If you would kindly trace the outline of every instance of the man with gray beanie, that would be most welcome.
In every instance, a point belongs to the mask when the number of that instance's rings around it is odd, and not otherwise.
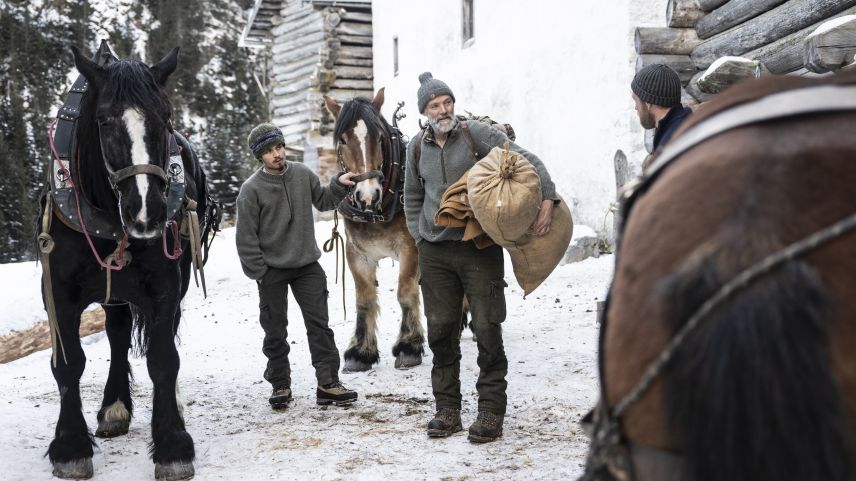
[[[681,83],[677,73],[667,65],[655,64],[644,67],[637,72],[631,84],[632,95],[642,128],[649,129],[656,128],[654,139],[654,151],[667,143],[678,128],[693,111],[681,104]]]
[[[319,405],[350,405],[357,399],[357,393],[344,387],[338,379],[339,355],[333,332],[328,325],[327,286],[326,275],[318,261],[321,255],[315,239],[312,207],[325,211],[334,209],[347,193],[347,186],[353,185],[351,171],[333,177],[328,187],[322,187],[317,175],[304,164],[285,160],[285,144],[282,132],[272,124],[264,123],[255,127],[248,136],[248,146],[262,166],[242,184],[237,200],[236,245],[244,273],[257,282],[259,294],[260,322],[264,331],[263,352],[268,359],[264,377],[274,387],[268,403],[275,409],[285,409],[292,398],[289,358],[290,346],[287,339],[287,295],[290,286],[303,315],[311,357],[317,380],[316,401]]]
[[[462,399],[460,381],[460,344],[463,301],[465,295],[472,315],[470,326],[477,340],[479,374],[476,386],[478,393],[478,415],[469,429],[469,441],[479,443],[494,441],[502,435],[507,403],[506,395],[508,362],[504,351],[501,324],[506,318],[503,249],[496,244],[480,250],[472,241],[462,241],[464,228],[442,227],[435,225],[433,220],[443,193],[494,147],[509,145],[509,149],[522,154],[536,169],[540,178],[543,200],[536,220],[530,229],[530,235],[544,235],[549,231],[556,192],[551,177],[538,157],[512,142],[501,132],[479,121],[458,119],[455,115],[455,97],[448,85],[426,72],[419,76],[418,108],[428,121],[428,126],[413,138],[407,148],[405,176],[404,207],[408,230],[416,242],[429,345],[433,353],[432,386],[437,412],[427,425],[428,437],[445,437],[463,429],[461,418]]]

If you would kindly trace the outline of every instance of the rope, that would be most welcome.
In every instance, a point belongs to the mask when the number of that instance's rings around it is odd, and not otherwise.
[[[342,298],[344,318],[347,320],[347,315],[345,293],[345,252],[344,241],[338,231],[338,212],[334,210],[334,224],[331,235],[331,238],[326,241],[323,246],[324,252],[329,252],[335,250],[336,258],[334,266],[334,271],[336,274],[336,283],[338,283],[338,274],[339,252],[341,249],[342,255],[342,264],[341,268],[343,281],[342,284]]]
[[[618,418],[646,392],[686,338],[712,310],[733,294],[761,276],[769,272],[784,262],[790,260],[818,247],[823,244],[842,235],[856,227],[856,214],[852,214],[830,226],[788,246],[768,256],[739,274],[723,286],[697,310],[671,340],[666,348],[648,368],[642,378],[631,391],[618,402],[612,412],[612,417]]]
[[[179,226],[173,219],[166,222],[162,236],[163,252],[166,258],[170,260],[177,260],[182,254],[182,250],[180,244]],[[172,254],[169,253],[167,245],[167,232],[169,229],[172,225],[173,241],[173,250]]]

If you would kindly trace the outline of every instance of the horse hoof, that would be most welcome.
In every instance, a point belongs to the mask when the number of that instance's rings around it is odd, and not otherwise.
[[[419,354],[412,354],[400,353],[396,358],[394,365],[395,369],[408,369],[420,365],[422,362],[422,356]]]
[[[120,420],[115,421],[100,421],[96,430],[95,436],[101,438],[111,438],[126,434],[128,433],[129,429],[130,421]]]
[[[163,463],[165,464],[156,463],[155,468],[155,479],[159,481],[163,480],[170,481],[175,481],[191,479],[195,474],[195,470],[191,461],[175,461],[177,462]]]
[[[92,458],[84,458],[84,459],[65,462],[53,462],[53,476],[63,479],[88,479],[92,477],[94,473],[93,467]]]
[[[371,369],[371,364],[355,359],[346,359],[343,369],[344,373],[364,372]]]

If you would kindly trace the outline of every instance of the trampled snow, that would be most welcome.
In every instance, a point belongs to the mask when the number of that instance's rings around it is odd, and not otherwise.
[[[192,286],[185,300],[179,347],[182,362],[179,378],[185,403],[185,419],[196,446],[196,480],[236,480],[467,479],[496,480],[574,479],[582,470],[587,440],[578,425],[579,418],[594,404],[597,393],[596,364],[596,302],[604,296],[612,270],[612,255],[559,267],[543,285],[524,300],[506,259],[508,317],[504,324],[505,347],[509,360],[508,410],[503,438],[493,443],[475,446],[466,440],[466,427],[476,418],[476,347],[468,330],[462,335],[462,379],[464,431],[446,439],[428,439],[424,428],[434,411],[430,380],[431,352],[427,350],[423,365],[407,371],[394,370],[391,349],[401,311],[395,300],[397,265],[389,259],[382,261],[378,277],[381,314],[379,325],[380,364],[367,373],[340,375],[344,384],[359,391],[360,401],[349,409],[317,407],[314,398],[315,385],[302,318],[292,297],[289,311],[294,400],[289,410],[274,413],[266,403],[271,388],[263,379],[262,329],[259,325],[255,283],[242,275],[234,244],[234,229],[227,229],[216,239],[206,269],[209,297],[203,300],[201,290]],[[52,480],[50,462],[43,456],[53,436],[59,409],[59,396],[49,368],[49,350],[0,366],[0,438],[4,447],[0,452],[4,480]],[[152,390],[144,359],[133,358],[135,411],[129,434],[113,439],[97,439],[94,480],[153,480],[153,465],[148,456]],[[4,292],[14,294],[2,298],[0,332],[23,328],[44,316],[39,293],[40,268],[33,263],[0,265]],[[93,431],[109,364],[109,346],[103,333],[86,338],[87,367],[81,380],[84,416]],[[334,254],[323,254],[321,261],[328,275],[330,318],[340,352],[344,351],[354,329],[354,295],[352,279],[347,274],[347,321],[343,317],[341,286],[334,284]],[[331,222],[315,224],[319,245],[330,236]]]

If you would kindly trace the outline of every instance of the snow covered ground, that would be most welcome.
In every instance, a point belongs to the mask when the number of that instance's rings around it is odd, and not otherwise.
[[[577,422],[593,404],[596,396],[596,302],[604,297],[614,258],[606,256],[560,267],[528,299],[523,299],[506,255],[508,317],[504,325],[504,339],[509,362],[508,411],[503,438],[491,444],[473,445],[466,440],[466,428],[475,418],[476,347],[468,330],[462,340],[463,432],[446,439],[428,439],[424,429],[434,410],[430,381],[430,349],[421,366],[405,372],[394,369],[390,349],[398,328],[399,308],[395,300],[396,268],[391,260],[382,261],[379,275],[381,310],[379,338],[383,359],[368,373],[342,375],[343,382],[360,393],[360,401],[349,409],[315,406],[314,381],[302,319],[295,302],[291,301],[289,335],[295,400],[287,411],[273,412],[266,403],[271,387],[261,377],[266,361],[261,351],[262,331],[257,321],[257,294],[254,283],[242,275],[234,245],[234,229],[226,229],[214,244],[206,271],[209,299],[193,286],[185,300],[179,347],[182,363],[179,377],[185,401],[185,418],[196,447],[196,480],[329,480],[374,479],[443,480],[572,479],[581,473],[587,442]],[[52,437],[59,409],[59,397],[49,369],[49,350],[0,366],[0,463],[3,480],[52,480],[50,463],[43,456]],[[132,359],[136,407],[129,434],[115,439],[99,439],[94,460],[96,480],[153,480],[153,467],[146,450],[150,438],[151,384],[143,359]],[[44,317],[39,296],[39,271],[33,263],[0,266],[4,292],[15,294],[3,297],[0,335]],[[109,364],[109,346],[103,333],[86,338],[87,368],[81,380],[85,419],[93,429]],[[341,301],[341,285],[334,285],[334,255],[325,253],[321,260],[329,278],[331,324],[341,353],[353,333],[353,284],[348,273],[348,320],[344,319]],[[319,244],[329,237],[331,222],[315,224]]]

